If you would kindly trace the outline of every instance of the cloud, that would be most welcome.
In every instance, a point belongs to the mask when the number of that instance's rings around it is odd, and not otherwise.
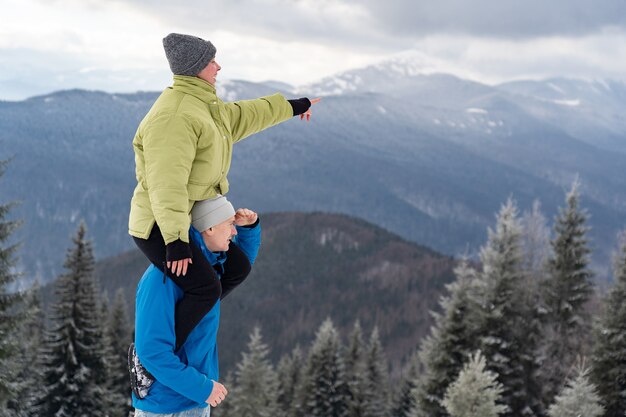
[[[202,0],[187,0],[183,6],[172,2],[157,0],[124,0],[128,4],[160,20],[163,25],[180,27],[183,33],[200,33],[211,40],[214,32],[223,31],[256,37],[284,43],[297,42],[308,44],[320,43],[346,47],[357,47],[366,53],[380,52],[387,48],[386,43],[395,42],[397,50],[409,46],[410,39],[401,42],[382,33],[379,23],[371,11],[359,3],[337,0],[318,0],[314,1],[292,0],[214,0],[209,3]]]
[[[375,0],[364,0],[371,15],[376,16],[382,30],[386,32],[399,33],[415,37],[421,37],[429,35],[452,34],[518,39],[553,36],[584,36],[611,27],[626,28],[626,3],[622,0],[607,0],[600,2],[589,0],[531,0],[519,1],[497,0],[441,0],[433,1],[395,0],[391,2],[382,2]]]
[[[516,39],[555,36],[585,36],[611,27],[626,29],[626,3],[622,0],[605,0],[601,2],[586,0],[527,0],[523,1],[491,0],[440,0],[436,1],[414,0],[362,0],[358,2],[343,0],[215,0],[208,3],[204,0],[189,0],[182,5],[164,0],[124,0],[132,5],[188,30],[209,33],[213,30],[224,30],[239,33],[253,33],[275,40],[325,41],[338,44],[349,43],[370,51],[390,48],[403,49],[410,43],[428,36],[438,36],[443,34]]]
[[[606,78],[626,81],[626,50],[622,47],[626,42],[626,30],[606,29],[597,33],[576,37],[556,36],[514,39],[445,35],[431,36],[423,39],[415,44],[415,48],[426,56],[437,57],[436,70],[453,74],[485,83],[494,84],[516,79],[539,79],[561,77],[593,79]]]
[[[280,80],[297,86],[316,81],[338,72],[380,62],[401,51],[416,50],[423,55],[430,68],[483,82],[495,83],[511,79],[548,77],[553,76],[625,79],[626,0],[606,0],[593,4],[587,0],[528,0],[524,2],[484,0],[439,0],[431,3],[421,0],[363,0],[356,2],[345,0],[189,0],[181,4],[162,0],[2,0],[5,13],[0,30],[0,98],[16,98],[45,93],[63,88],[95,88],[113,92],[162,89],[171,79],[160,38],[171,32],[190,33],[213,41],[218,50],[217,58],[222,66],[221,79]]]
[[[17,49],[0,49],[0,100],[20,100],[33,96],[47,94],[55,91],[78,88],[90,90],[100,90],[110,92],[121,92],[154,91],[159,90],[170,82],[171,76],[167,68],[160,67],[146,68],[116,68],[111,65],[95,66],[89,57],[68,53],[51,52],[21,48]]]

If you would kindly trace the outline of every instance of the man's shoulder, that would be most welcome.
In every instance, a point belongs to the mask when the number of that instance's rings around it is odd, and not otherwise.
[[[178,299],[182,294],[182,290],[158,268],[154,265],[151,264],[145,271],[137,286],[137,297],[145,296],[149,294],[151,298],[157,296],[165,298],[171,298]]]

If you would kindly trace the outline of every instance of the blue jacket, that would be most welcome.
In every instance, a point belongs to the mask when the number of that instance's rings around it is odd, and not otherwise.
[[[176,339],[174,327],[174,317],[175,305],[183,296],[183,291],[171,280],[163,281],[163,272],[151,264],[145,272],[138,285],[136,295],[135,340],[137,355],[143,365],[156,379],[145,398],[140,400],[133,395],[133,406],[138,409],[155,413],[174,413],[200,407],[207,407],[206,402],[213,388],[213,380],[218,381],[219,375],[217,346],[216,342],[220,313],[220,300],[192,331],[184,344],[178,351],[174,351]],[[252,264],[257,256],[261,238],[261,229],[258,223],[254,228],[237,227],[237,234],[232,241],[246,254]],[[220,278],[226,256],[225,252],[213,253],[207,249],[199,232],[191,227],[190,238],[201,250],[216,270]]]

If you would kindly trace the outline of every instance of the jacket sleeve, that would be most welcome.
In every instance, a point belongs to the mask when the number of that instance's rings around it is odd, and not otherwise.
[[[261,242],[261,229],[260,222],[257,222],[256,226],[250,228],[237,226],[236,229],[238,234],[234,237],[233,241],[244,253],[248,258],[252,265],[256,259]]]
[[[293,115],[293,110],[289,102],[279,93],[269,96],[267,96],[252,100],[245,100],[224,104],[229,118],[233,142],[237,142],[253,134],[290,119]]]
[[[145,166],[146,184],[153,214],[160,229],[166,245],[178,239],[184,242],[189,242],[188,234],[190,223],[188,212],[189,199],[187,187],[193,161],[195,158],[198,140],[198,136],[192,123],[185,117],[181,115],[168,115],[156,120],[147,128],[143,139]]]
[[[138,286],[136,299],[135,342],[137,354],[143,366],[155,377],[157,381],[184,396],[198,403],[204,403],[208,398],[213,388],[213,382],[204,374],[182,362],[174,353],[176,337],[174,328],[175,298],[173,283],[169,280],[165,285],[160,278],[161,273],[152,265],[149,270],[157,271],[154,276],[143,279]]]

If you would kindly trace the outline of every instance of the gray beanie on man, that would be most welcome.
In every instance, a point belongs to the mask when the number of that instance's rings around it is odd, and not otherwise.
[[[170,67],[173,74],[178,75],[197,76],[208,64],[215,56],[216,52],[216,48],[210,41],[206,41],[198,37],[175,33],[171,33],[163,39],[163,44]]]
[[[212,227],[222,223],[235,215],[235,210],[231,203],[223,195],[218,195],[217,197],[210,199],[195,202],[191,212],[192,218],[192,224],[198,231],[202,232]]]

